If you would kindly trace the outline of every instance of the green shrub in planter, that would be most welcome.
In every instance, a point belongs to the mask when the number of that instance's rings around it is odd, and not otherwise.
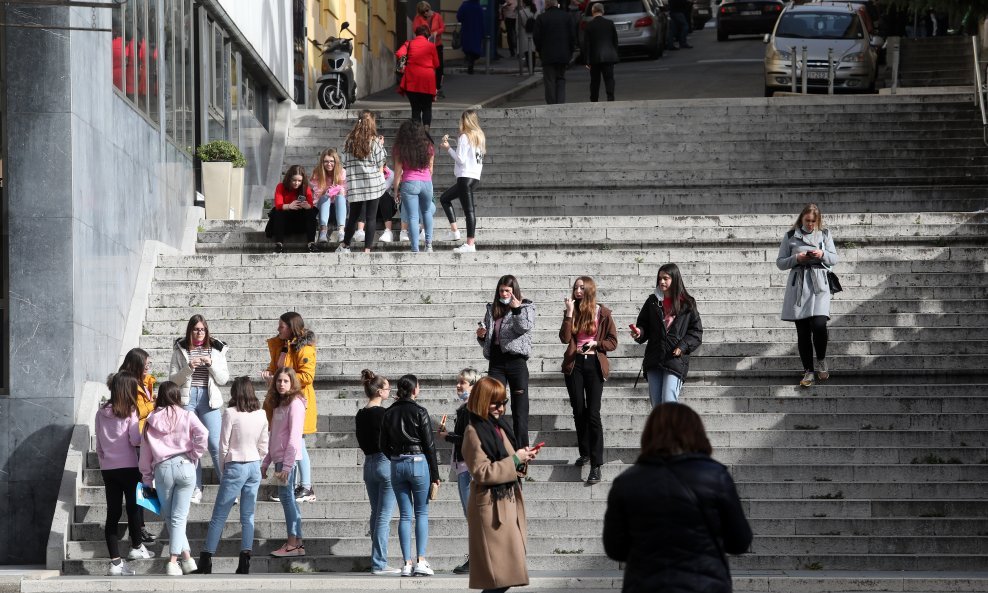
[[[235,168],[245,168],[247,163],[244,156],[237,146],[228,141],[216,140],[207,143],[198,147],[196,151],[196,155],[199,160],[203,162],[231,162]]]

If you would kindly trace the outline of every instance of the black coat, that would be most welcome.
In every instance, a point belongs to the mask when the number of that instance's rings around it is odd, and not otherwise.
[[[577,47],[577,34],[575,22],[567,12],[558,7],[549,9],[536,18],[533,34],[533,41],[543,63],[547,64],[564,65],[570,62]]]
[[[381,452],[390,457],[406,454],[423,454],[428,462],[431,481],[439,481],[439,474],[431,419],[427,409],[408,398],[397,401],[388,408],[382,421],[380,440]]]
[[[686,454],[665,459],[641,460],[616,478],[610,490],[604,519],[603,540],[605,551],[610,558],[626,563],[622,588],[625,593],[729,593],[732,589],[730,572],[713,536],[717,538],[726,553],[739,554],[748,550],[752,540],[752,532],[744,514],[733,480],[724,466],[704,454]],[[688,495],[685,484],[691,486],[699,505]]]
[[[584,29],[585,45],[584,53],[588,64],[593,65],[619,62],[618,47],[618,36],[614,23],[601,16],[593,18]]]
[[[694,308],[690,308],[676,316],[668,330],[663,322],[662,304],[654,293],[648,297],[639,313],[636,324],[642,333],[636,341],[640,343],[647,342],[643,363],[644,371],[659,369],[667,371],[685,380],[689,367],[690,354],[698,349],[702,342],[702,326],[699,312]],[[681,357],[673,357],[672,352],[678,347],[683,351]]]

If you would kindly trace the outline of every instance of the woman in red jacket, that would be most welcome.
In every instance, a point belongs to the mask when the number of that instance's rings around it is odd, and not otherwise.
[[[314,207],[312,191],[306,181],[306,171],[301,165],[294,165],[289,167],[282,182],[276,187],[274,199],[274,208],[269,212],[275,244],[275,252],[279,253],[284,250],[283,242],[286,233],[305,233],[308,249],[312,253],[316,250],[315,238],[318,222],[318,210]]]
[[[422,0],[416,5],[417,14],[412,23],[413,30],[417,30],[419,26],[424,25],[428,26],[430,30],[429,38],[436,47],[439,66],[435,69],[436,81],[436,100],[445,98],[442,88],[444,73],[444,57],[442,36],[445,31],[445,24],[441,15],[433,10],[429,2]]]
[[[402,45],[396,53],[396,57],[400,58],[407,55],[406,67],[399,86],[399,92],[407,96],[412,110],[411,119],[422,123],[427,129],[431,126],[432,114],[432,106],[436,93],[436,81],[435,70],[439,65],[439,60],[435,45],[429,39],[431,32],[427,25],[421,25],[415,29],[416,37]]]

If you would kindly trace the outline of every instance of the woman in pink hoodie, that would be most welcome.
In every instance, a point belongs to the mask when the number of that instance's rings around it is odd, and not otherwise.
[[[128,372],[119,372],[111,376],[108,383],[111,398],[97,410],[95,421],[96,447],[103,479],[107,508],[104,533],[111,560],[109,571],[110,576],[134,575],[136,571],[120,557],[118,524],[121,516],[121,501],[125,500],[132,549],[127,559],[150,558],[150,554],[142,544],[141,533],[141,518],[136,500],[136,488],[141,476],[138,467],[137,447],[140,443],[137,410],[134,396],[138,387],[138,378]]]
[[[305,556],[305,551],[302,539],[301,515],[298,503],[294,495],[294,476],[296,469],[295,463],[301,458],[303,424],[305,419],[306,401],[298,378],[293,368],[281,367],[275,371],[266,399],[270,401],[274,409],[271,424],[271,430],[268,451],[261,464],[261,476],[266,478],[269,465],[274,462],[275,477],[279,484],[279,497],[284,511],[287,529],[287,543],[270,555],[277,557]]]
[[[168,528],[170,557],[166,567],[166,575],[179,576],[193,572],[197,567],[191,556],[189,543],[186,536],[186,525],[192,493],[195,487],[195,467],[197,462],[207,450],[208,431],[194,412],[185,411],[181,403],[181,391],[178,385],[170,381],[165,381],[159,386],[155,409],[147,418],[144,429],[140,457],[140,468],[143,484],[147,487],[157,483],[157,494],[161,504],[161,516]],[[177,561],[180,555],[182,559],[180,567]]]

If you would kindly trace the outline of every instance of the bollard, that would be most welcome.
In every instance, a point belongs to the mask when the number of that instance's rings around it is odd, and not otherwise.
[[[833,58],[833,48],[828,48],[827,60],[828,62],[828,94],[833,96],[834,92],[834,84],[835,72]]]
[[[794,95],[797,90],[797,59],[796,46],[790,47],[792,63],[791,61],[791,91]]]
[[[808,50],[807,46],[803,46],[802,49],[802,94],[808,94],[808,61],[807,63]]]

